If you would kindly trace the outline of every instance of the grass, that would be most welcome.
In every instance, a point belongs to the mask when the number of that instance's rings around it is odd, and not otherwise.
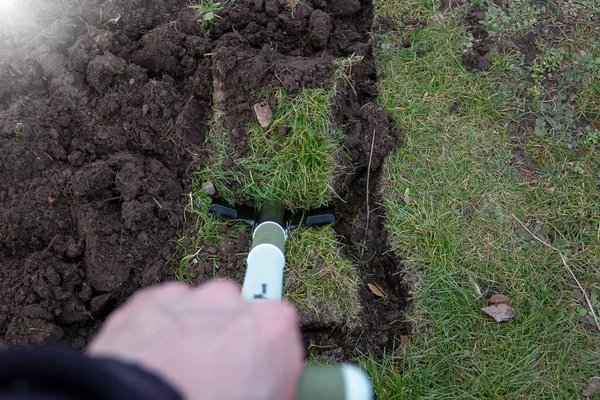
[[[200,0],[199,2],[191,4],[189,7],[193,9],[197,12],[197,21],[200,26],[204,31],[208,31],[212,25],[214,25],[220,18],[219,13],[227,4],[232,2],[234,0],[224,0],[220,1],[208,0]]]
[[[209,257],[216,264],[217,256],[206,252],[202,244],[207,242],[218,248],[223,235],[218,233],[224,221],[207,213],[211,198],[201,191],[202,182],[213,182],[219,198],[232,204],[241,203],[246,198],[252,198],[258,207],[267,199],[281,200],[289,209],[314,208],[328,203],[334,195],[332,185],[338,170],[338,162],[344,159],[342,152],[341,132],[334,128],[331,116],[331,105],[334,89],[306,89],[291,97],[281,90],[272,94],[276,99],[270,126],[265,129],[256,120],[248,123],[246,128],[250,151],[243,157],[232,153],[229,136],[221,124],[223,113],[214,108],[209,140],[213,150],[210,162],[194,175],[188,210],[195,218],[194,237],[183,238],[181,252],[185,256],[180,260],[176,273],[178,279],[191,281],[198,272],[195,265]],[[345,326],[352,327],[357,323],[360,306],[358,298],[358,277],[356,266],[340,254],[341,248],[331,227],[298,229],[291,232],[287,243],[284,297],[298,308],[304,324]],[[345,71],[355,60],[341,60],[336,78],[343,80],[346,76]],[[269,94],[259,90],[255,95],[268,101]],[[232,233],[234,241],[237,233],[248,228],[239,223],[238,229]]]
[[[360,305],[358,298],[358,278],[356,267],[340,254],[341,247],[331,226],[316,228],[302,228],[290,232],[286,250],[286,268],[284,290],[284,298],[296,306],[300,312],[303,324],[312,324],[342,326],[351,328],[357,324]],[[199,181],[195,180],[186,211],[193,220],[187,223],[194,223],[194,236],[183,238],[180,242],[180,253],[185,254],[178,262],[175,272],[176,279],[191,283],[197,274],[196,265],[203,259],[211,259],[214,263],[214,275],[210,278],[218,278],[217,256],[208,252],[203,246],[208,243],[218,248],[224,236],[219,229],[228,222],[217,216],[207,212],[212,199],[198,187]],[[227,236],[234,241],[241,232],[250,233],[250,227],[242,223],[233,224],[234,228]]]
[[[201,190],[201,182],[196,179],[192,179],[192,190],[189,194],[189,201],[185,210],[187,218],[186,225],[189,227],[193,226],[193,235],[182,237],[179,241],[179,253],[183,255],[176,264],[175,275],[177,279],[186,282],[191,283],[198,274],[197,266],[200,261],[207,259],[213,263],[215,272],[211,278],[218,278],[217,267],[217,257],[207,251],[208,244],[218,248],[220,243],[224,236],[219,230],[225,222],[218,216],[208,212],[212,199]],[[230,235],[230,239],[235,241],[238,234],[242,232],[250,233],[249,227],[241,224],[235,224],[235,228]]]
[[[325,89],[307,89],[294,96],[287,96],[283,90],[276,92],[277,104],[272,111],[273,115],[271,124],[266,130],[256,121],[249,122],[246,130],[249,137],[250,154],[241,158],[230,155],[228,134],[222,131],[217,122],[212,126],[219,131],[212,135],[214,152],[212,162],[199,174],[204,180],[213,182],[220,197],[229,202],[235,202],[247,196],[259,203],[268,199],[280,200],[289,208],[314,208],[328,203],[333,195],[332,185],[337,167],[337,159],[341,150],[341,134],[334,129],[330,114],[331,92]],[[224,161],[233,157],[234,168]]]
[[[518,127],[511,119],[524,101],[506,76],[522,76],[519,88],[534,85],[514,52],[492,54],[493,66],[489,72],[478,74],[467,72],[460,58],[470,39],[458,13],[439,14],[436,2],[415,0],[402,2],[376,0],[376,14],[392,17],[402,30],[403,21],[426,21],[426,27],[411,32],[412,46],[406,49],[379,48],[375,53],[382,75],[379,85],[381,99],[405,136],[405,145],[387,160],[384,195],[392,247],[407,260],[408,273],[417,277],[412,308],[405,319],[414,326],[407,348],[392,350],[382,359],[366,356],[361,362],[373,377],[379,398],[576,398],[591,377],[597,375],[600,362],[597,331],[580,312],[585,305],[583,295],[555,252],[539,243],[517,222],[516,217],[538,236],[551,242],[566,256],[570,267],[589,294],[600,288],[599,265],[600,199],[597,149],[587,143],[569,147],[555,131],[539,137],[530,132],[517,133]],[[499,325],[481,311],[493,293],[509,295],[517,312],[516,318]],[[597,102],[598,80],[583,82],[580,91]],[[593,35],[577,45],[593,47],[600,37],[596,29]],[[576,57],[569,46],[561,44],[568,57]],[[379,43],[390,43],[385,36]]]
[[[350,328],[356,326],[360,309],[360,303],[358,299],[358,290],[359,280],[355,266],[340,253],[341,246],[332,227],[327,226],[322,228],[300,229],[290,232],[287,253],[286,279],[284,289],[287,300],[296,305],[302,317],[303,324],[310,325],[344,326]]]

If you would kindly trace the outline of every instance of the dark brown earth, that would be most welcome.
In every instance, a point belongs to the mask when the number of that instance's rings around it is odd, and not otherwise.
[[[464,53],[463,56],[463,62],[468,69],[472,71],[484,71],[490,68],[491,65],[486,56],[490,51],[490,46],[491,42],[488,33],[480,23],[484,19],[486,9],[479,7],[469,7],[466,13],[467,27],[468,31],[472,33],[473,39],[472,46],[472,50]]]
[[[334,121],[346,129],[346,146],[353,163],[345,179],[337,183],[339,221],[334,228],[343,239],[347,255],[358,263],[364,283],[376,280],[389,296],[381,302],[364,289],[361,294],[365,308],[361,330],[351,334],[352,343],[335,327],[304,326],[306,341],[336,344],[330,351],[335,358],[350,358],[357,348],[377,351],[393,344],[394,338],[407,330],[397,322],[406,304],[406,292],[400,283],[401,262],[388,248],[379,188],[383,159],[400,141],[387,114],[377,103],[376,74],[368,34],[372,21],[372,7],[369,0],[300,0],[293,9],[284,0],[239,0],[222,10],[220,20],[207,35],[200,31],[187,0],[144,1],[140,0],[36,0],[28,10],[29,24],[0,29],[0,341],[8,346],[66,340],[78,349],[84,347],[106,315],[137,289],[171,279],[176,241],[185,228],[183,210],[190,189],[189,174],[208,159],[211,149],[204,144],[212,103],[225,112],[224,126],[233,139],[232,161],[249,150],[244,127],[252,117],[253,90],[263,87],[270,91],[283,87],[291,95],[305,88],[331,87],[335,58],[356,55],[365,58],[351,67],[352,86],[343,87],[334,107]],[[248,236],[225,224],[223,231],[224,240],[207,246],[211,260],[216,260],[220,275],[239,279],[244,270],[243,255],[248,249]],[[197,283],[212,278],[212,269],[199,266]],[[349,223],[357,215],[359,229],[354,231]],[[354,244],[365,242],[367,251]]]
[[[205,124],[211,100],[210,61],[202,56],[212,45],[208,39],[195,35],[194,27],[174,31],[167,23],[176,18],[186,2],[149,2],[145,9],[134,9],[129,1],[99,3],[71,1],[43,2],[33,9],[34,31],[3,32],[0,55],[0,254],[2,258],[0,272],[0,336],[6,344],[40,343],[66,338],[76,347],[82,347],[109,310],[137,289],[163,280],[170,275],[169,261],[173,255],[172,242],[182,228],[182,206],[185,202],[186,176],[194,154],[200,154],[204,142]],[[100,7],[105,18],[121,15],[118,24],[98,22]]]

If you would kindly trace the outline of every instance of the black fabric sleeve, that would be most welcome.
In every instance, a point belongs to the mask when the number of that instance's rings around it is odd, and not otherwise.
[[[152,374],[133,364],[126,364],[112,359],[87,357],[70,349],[56,348],[28,348],[0,351],[0,400],[77,400],[81,399],[102,400],[181,400],[180,395],[159,377]]]

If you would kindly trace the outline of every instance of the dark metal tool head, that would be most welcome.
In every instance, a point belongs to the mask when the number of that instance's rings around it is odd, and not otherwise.
[[[252,226],[254,226],[264,221],[273,221],[279,223],[282,227],[290,229],[306,226],[320,226],[336,222],[333,207],[323,207],[311,210],[300,210],[293,212],[286,210],[280,202],[276,201],[266,201],[258,212],[253,208],[241,205],[233,206],[225,202],[218,200],[214,200],[209,208],[209,212],[231,219],[244,222]]]

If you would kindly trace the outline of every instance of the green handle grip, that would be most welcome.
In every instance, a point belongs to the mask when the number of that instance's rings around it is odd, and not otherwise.
[[[295,400],[374,400],[375,397],[370,379],[364,371],[354,365],[346,364],[336,366],[312,365],[305,366],[298,383]]]

